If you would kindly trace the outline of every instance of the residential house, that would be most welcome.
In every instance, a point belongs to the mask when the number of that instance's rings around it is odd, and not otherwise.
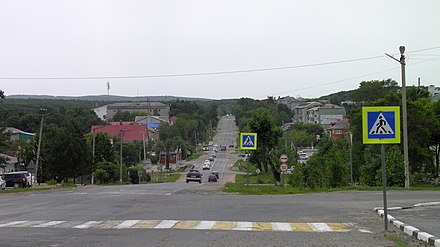
[[[168,116],[136,116],[135,118],[135,122],[140,124],[144,124],[148,126],[149,129],[157,129],[163,124],[170,124]]]
[[[0,153],[0,156],[1,158],[6,160],[6,163],[4,164],[0,164],[0,174],[12,172],[16,171],[20,171],[20,165],[17,157],[10,155],[2,153]]]
[[[182,160],[182,156],[180,151],[179,153],[179,150],[175,150],[177,151],[169,152],[169,164],[176,164]],[[165,165],[166,163],[166,152],[161,152],[160,155],[160,161],[159,159],[160,164]]]
[[[332,104],[327,104],[323,106],[318,106],[310,108],[306,111],[306,117],[304,122],[307,123],[315,124],[319,124],[328,126],[329,125],[333,122],[343,119],[346,115],[346,111],[344,107],[339,106]]]
[[[437,87],[433,85],[429,85],[428,87],[428,91],[430,94],[432,100],[437,101],[440,97],[440,87]]]
[[[95,133],[104,132],[114,137],[122,137],[123,142],[142,141],[152,142],[158,139],[158,132],[149,130],[146,125],[138,124],[131,122],[113,122],[109,125],[99,126],[95,126],[95,125],[91,127],[91,131]]]
[[[11,127],[7,127],[3,132],[3,133],[7,133],[10,137],[11,142],[12,141],[23,140],[27,141],[31,140],[34,136],[36,134],[32,133],[25,132],[16,128]]]
[[[103,106],[93,109],[99,118],[103,120],[107,120],[112,119],[117,112],[140,112],[148,114],[146,115],[159,116],[168,118],[170,109],[170,105],[159,102],[153,102],[147,101],[149,102],[140,102],[120,103],[116,103]]]
[[[312,108],[314,107],[321,106],[321,103],[317,102],[307,102],[306,104],[297,106],[293,109],[294,113],[293,119],[294,123],[299,123],[299,122],[303,123],[307,123],[307,111]]]
[[[329,127],[327,127],[327,132],[330,138],[333,140],[341,139],[346,138],[346,137],[349,132],[349,121],[346,117],[342,119],[331,123]]]

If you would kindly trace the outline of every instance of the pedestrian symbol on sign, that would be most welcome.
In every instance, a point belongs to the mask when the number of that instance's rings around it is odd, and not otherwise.
[[[240,133],[240,150],[256,150],[257,148],[257,133]]]
[[[252,142],[251,136],[247,136],[246,139],[243,144],[244,147],[253,147],[254,145],[253,140]]]
[[[387,134],[394,134],[394,132],[388,123],[382,112],[378,114],[378,116],[371,129],[369,133],[370,135]]]

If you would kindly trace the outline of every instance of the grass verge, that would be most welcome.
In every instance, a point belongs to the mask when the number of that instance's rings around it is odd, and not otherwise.
[[[287,178],[285,179],[285,183],[284,187],[275,185],[272,174],[261,174],[257,176],[256,174],[251,174],[249,177],[249,186],[247,186],[247,180],[246,175],[242,174],[237,174],[235,178],[235,183],[228,183],[224,186],[223,191],[225,192],[236,193],[246,195],[271,195],[294,194],[314,193],[325,192],[345,191],[349,190],[366,191],[380,191],[383,189],[382,186],[377,186],[373,187],[367,186],[348,186],[333,188],[317,188],[297,187],[293,187],[287,183]],[[411,187],[409,190],[440,190],[440,187],[427,187],[418,185],[417,187]],[[403,191],[408,190],[403,187],[388,187],[387,190],[396,190]]]

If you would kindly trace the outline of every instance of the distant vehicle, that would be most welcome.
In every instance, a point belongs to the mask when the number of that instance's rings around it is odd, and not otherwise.
[[[202,170],[210,170],[210,165],[209,164],[205,164],[205,166],[204,164]]]
[[[226,146],[220,146],[220,151],[226,151]]]
[[[209,147],[207,146],[203,146],[202,150],[205,151],[209,151]]]
[[[28,178],[27,178],[29,173],[27,172],[13,172],[9,173],[3,174],[3,177],[6,182],[6,187],[11,187],[18,188],[23,187],[21,188],[29,187],[30,181],[28,183]]]
[[[208,145],[211,146],[213,145],[213,142],[211,141],[209,141]]]
[[[217,156],[218,155],[214,152],[210,154],[212,155],[210,156],[213,156],[215,159]]]
[[[218,180],[219,178],[219,172],[217,171],[212,171],[211,174],[215,175]]]
[[[0,188],[1,190],[5,190],[6,186],[6,182],[2,177],[1,175],[0,177]]]
[[[204,161],[204,165],[209,165],[210,167],[211,163],[210,165],[210,160],[209,159]]]
[[[186,183],[190,183],[188,182],[192,181],[201,183],[202,181],[202,174],[199,172],[189,171],[191,172],[187,173],[186,178]]]
[[[215,174],[210,174],[208,178],[208,182],[217,182],[218,180],[218,179]]]
[[[230,148],[234,148],[234,145],[232,144],[229,145]]]
[[[214,147],[213,150],[214,152],[218,152],[218,148],[216,147]]]
[[[210,161],[214,161],[214,157],[212,155],[208,158],[209,160]]]

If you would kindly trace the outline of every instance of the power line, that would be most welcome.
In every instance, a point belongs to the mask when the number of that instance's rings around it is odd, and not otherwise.
[[[377,56],[361,58],[328,62],[310,64],[280,67],[264,68],[257,69],[237,70],[226,71],[210,72],[193,73],[171,74],[149,75],[140,75],[118,76],[107,76],[73,77],[0,77],[0,80],[81,80],[104,79],[131,79],[154,78],[181,77],[196,76],[218,75],[227,74],[233,74],[244,73],[259,72],[268,71],[283,70],[312,67],[345,63],[361,61],[376,59],[384,57],[382,54],[381,56]]]
[[[220,75],[259,72],[270,71],[283,70],[312,67],[337,64],[354,62],[377,59],[385,56],[381,55],[380,56],[376,56],[353,59],[334,61],[318,63],[299,65],[278,67],[264,68],[255,69],[237,70],[224,71],[208,72],[192,73],[170,74],[146,75],[139,75],[117,76],[94,76],[72,77],[0,77],[0,80],[89,80],[112,79],[131,79],[154,78],[184,77],[197,76]],[[422,51],[432,50],[440,48],[440,45],[435,47],[427,48],[406,52],[409,53],[414,53]]]

